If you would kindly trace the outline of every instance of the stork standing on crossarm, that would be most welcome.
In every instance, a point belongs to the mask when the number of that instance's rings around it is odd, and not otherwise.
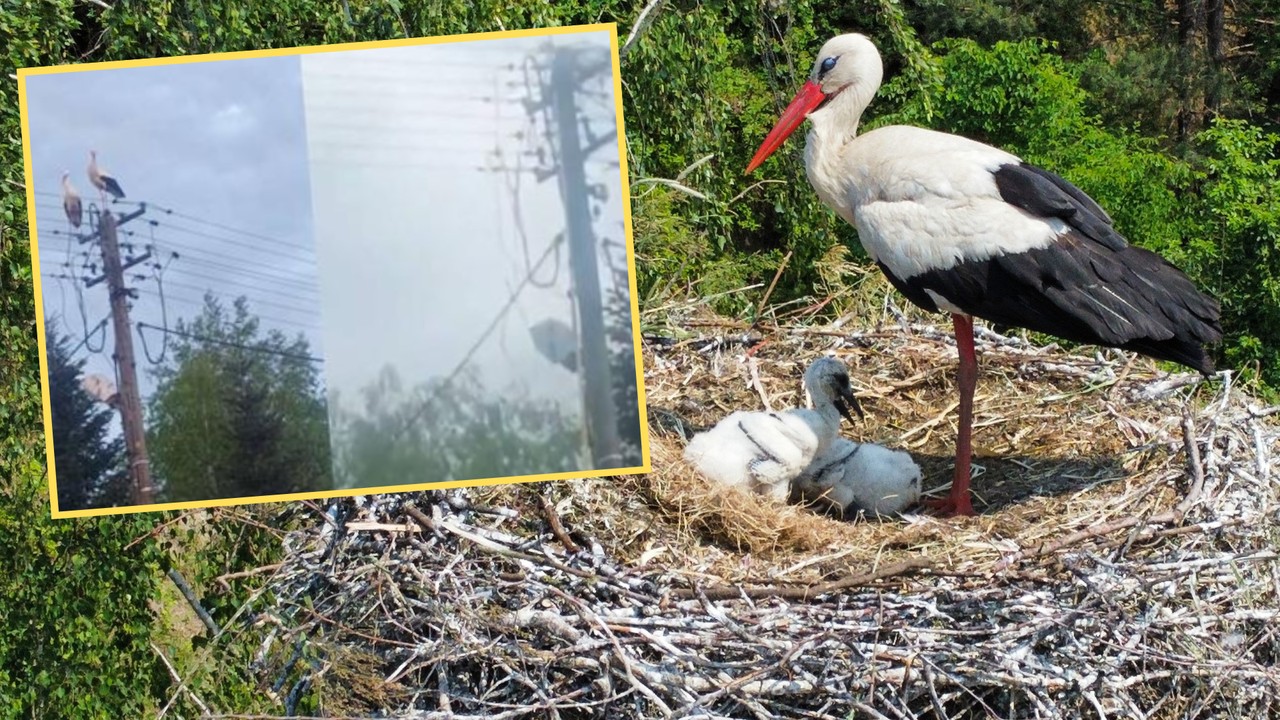
[[[124,198],[125,194],[116,178],[98,165],[96,155],[96,150],[90,150],[90,160],[87,171],[91,184],[98,189],[103,206],[105,207],[105,194],[109,194],[118,199]]]
[[[882,81],[882,60],[874,44],[862,34],[845,34],[829,40],[820,51],[808,78],[746,168],[753,172],[807,118],[810,122],[804,154],[808,179],[824,203],[857,228],[863,248],[898,290],[924,309],[952,314],[959,357],[959,424],[954,476],[949,496],[934,506],[944,514],[974,514],[969,494],[973,397],[977,370],[972,321],[974,316],[1079,342],[1121,348],[1188,366],[1208,376],[1214,368],[1204,346],[1222,339],[1219,303],[1199,291],[1183,273],[1155,253],[1131,245],[1116,231],[1108,214],[1082,191],[1058,175],[1026,163],[1008,152],[962,137],[915,127],[888,126],[858,135],[859,121]]]

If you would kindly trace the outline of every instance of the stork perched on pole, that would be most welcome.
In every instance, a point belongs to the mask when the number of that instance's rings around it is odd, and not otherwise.
[[[67,218],[72,228],[77,229],[81,226],[83,214],[81,197],[70,182],[70,171],[64,171],[62,178],[62,205]]]
[[[1208,376],[1214,368],[1204,346],[1222,339],[1219,303],[1199,291],[1186,275],[1155,253],[1131,245],[1115,230],[1107,213],[1082,191],[1058,175],[1026,163],[1015,155],[970,139],[916,127],[886,126],[858,136],[859,120],[880,86],[884,67],[875,45],[861,34],[835,36],[821,48],[810,75],[746,168],[751,173],[807,119],[811,122],[804,154],[808,179],[824,203],[857,228],[861,244],[895,287],[923,309],[951,313],[959,356],[959,425],[954,476],[949,496],[933,505],[944,514],[973,515],[969,491],[973,400],[977,370],[972,321],[973,316],[1085,343],[1120,348],[1188,366]]]
[[[98,165],[96,155],[96,150],[90,150],[90,160],[87,171],[91,184],[98,189],[103,206],[105,206],[105,194],[109,194],[118,199],[124,198],[125,194],[115,177],[110,174]]]

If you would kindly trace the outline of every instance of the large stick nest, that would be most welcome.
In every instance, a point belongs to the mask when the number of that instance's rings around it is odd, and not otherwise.
[[[1132,354],[1039,348],[1023,340],[981,331],[975,441],[977,518],[944,520],[916,514],[884,521],[845,522],[712,486],[683,464],[680,425],[710,425],[732,409],[797,406],[803,366],[824,351],[847,361],[868,418],[843,430],[848,436],[911,450],[924,469],[926,491],[948,482],[955,434],[955,348],[948,328],[905,323],[857,333],[835,327],[777,330],[754,345],[706,314],[673,323],[684,341],[645,344],[653,472],[645,475],[334,500],[312,526],[288,537],[286,562],[276,576],[258,664],[265,682],[282,690],[285,677],[319,687],[324,713],[402,718],[629,717],[939,717],[1268,717],[1280,711],[1277,537],[1279,407],[1265,408],[1224,375],[1203,384],[1194,375],[1168,374]]]

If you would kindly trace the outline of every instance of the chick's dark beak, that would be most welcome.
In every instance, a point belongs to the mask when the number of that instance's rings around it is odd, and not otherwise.
[[[864,413],[857,399],[854,395],[850,386],[846,383],[839,383],[835,386],[834,403],[841,414],[852,423],[854,420],[850,413],[850,408],[858,415],[859,419],[865,419]]]

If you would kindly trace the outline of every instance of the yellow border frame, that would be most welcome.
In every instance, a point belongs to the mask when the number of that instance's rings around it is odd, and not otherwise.
[[[449,481],[314,492],[270,495],[201,501],[190,501],[70,511],[58,511],[49,389],[44,310],[38,246],[38,236],[25,79],[32,76],[105,69],[173,65],[201,62],[454,43],[473,41],[576,34],[605,30],[609,32],[615,103],[619,161],[628,274],[643,466],[608,470],[607,476],[651,473],[651,454],[643,371],[630,190],[629,186],[617,23],[594,24],[338,44],[203,54],[173,57],[21,68],[17,69],[19,104],[37,326],[48,483],[52,518],[88,517],[183,509],[358,496],[373,494],[599,477],[605,474],[595,470],[457,481]]]

